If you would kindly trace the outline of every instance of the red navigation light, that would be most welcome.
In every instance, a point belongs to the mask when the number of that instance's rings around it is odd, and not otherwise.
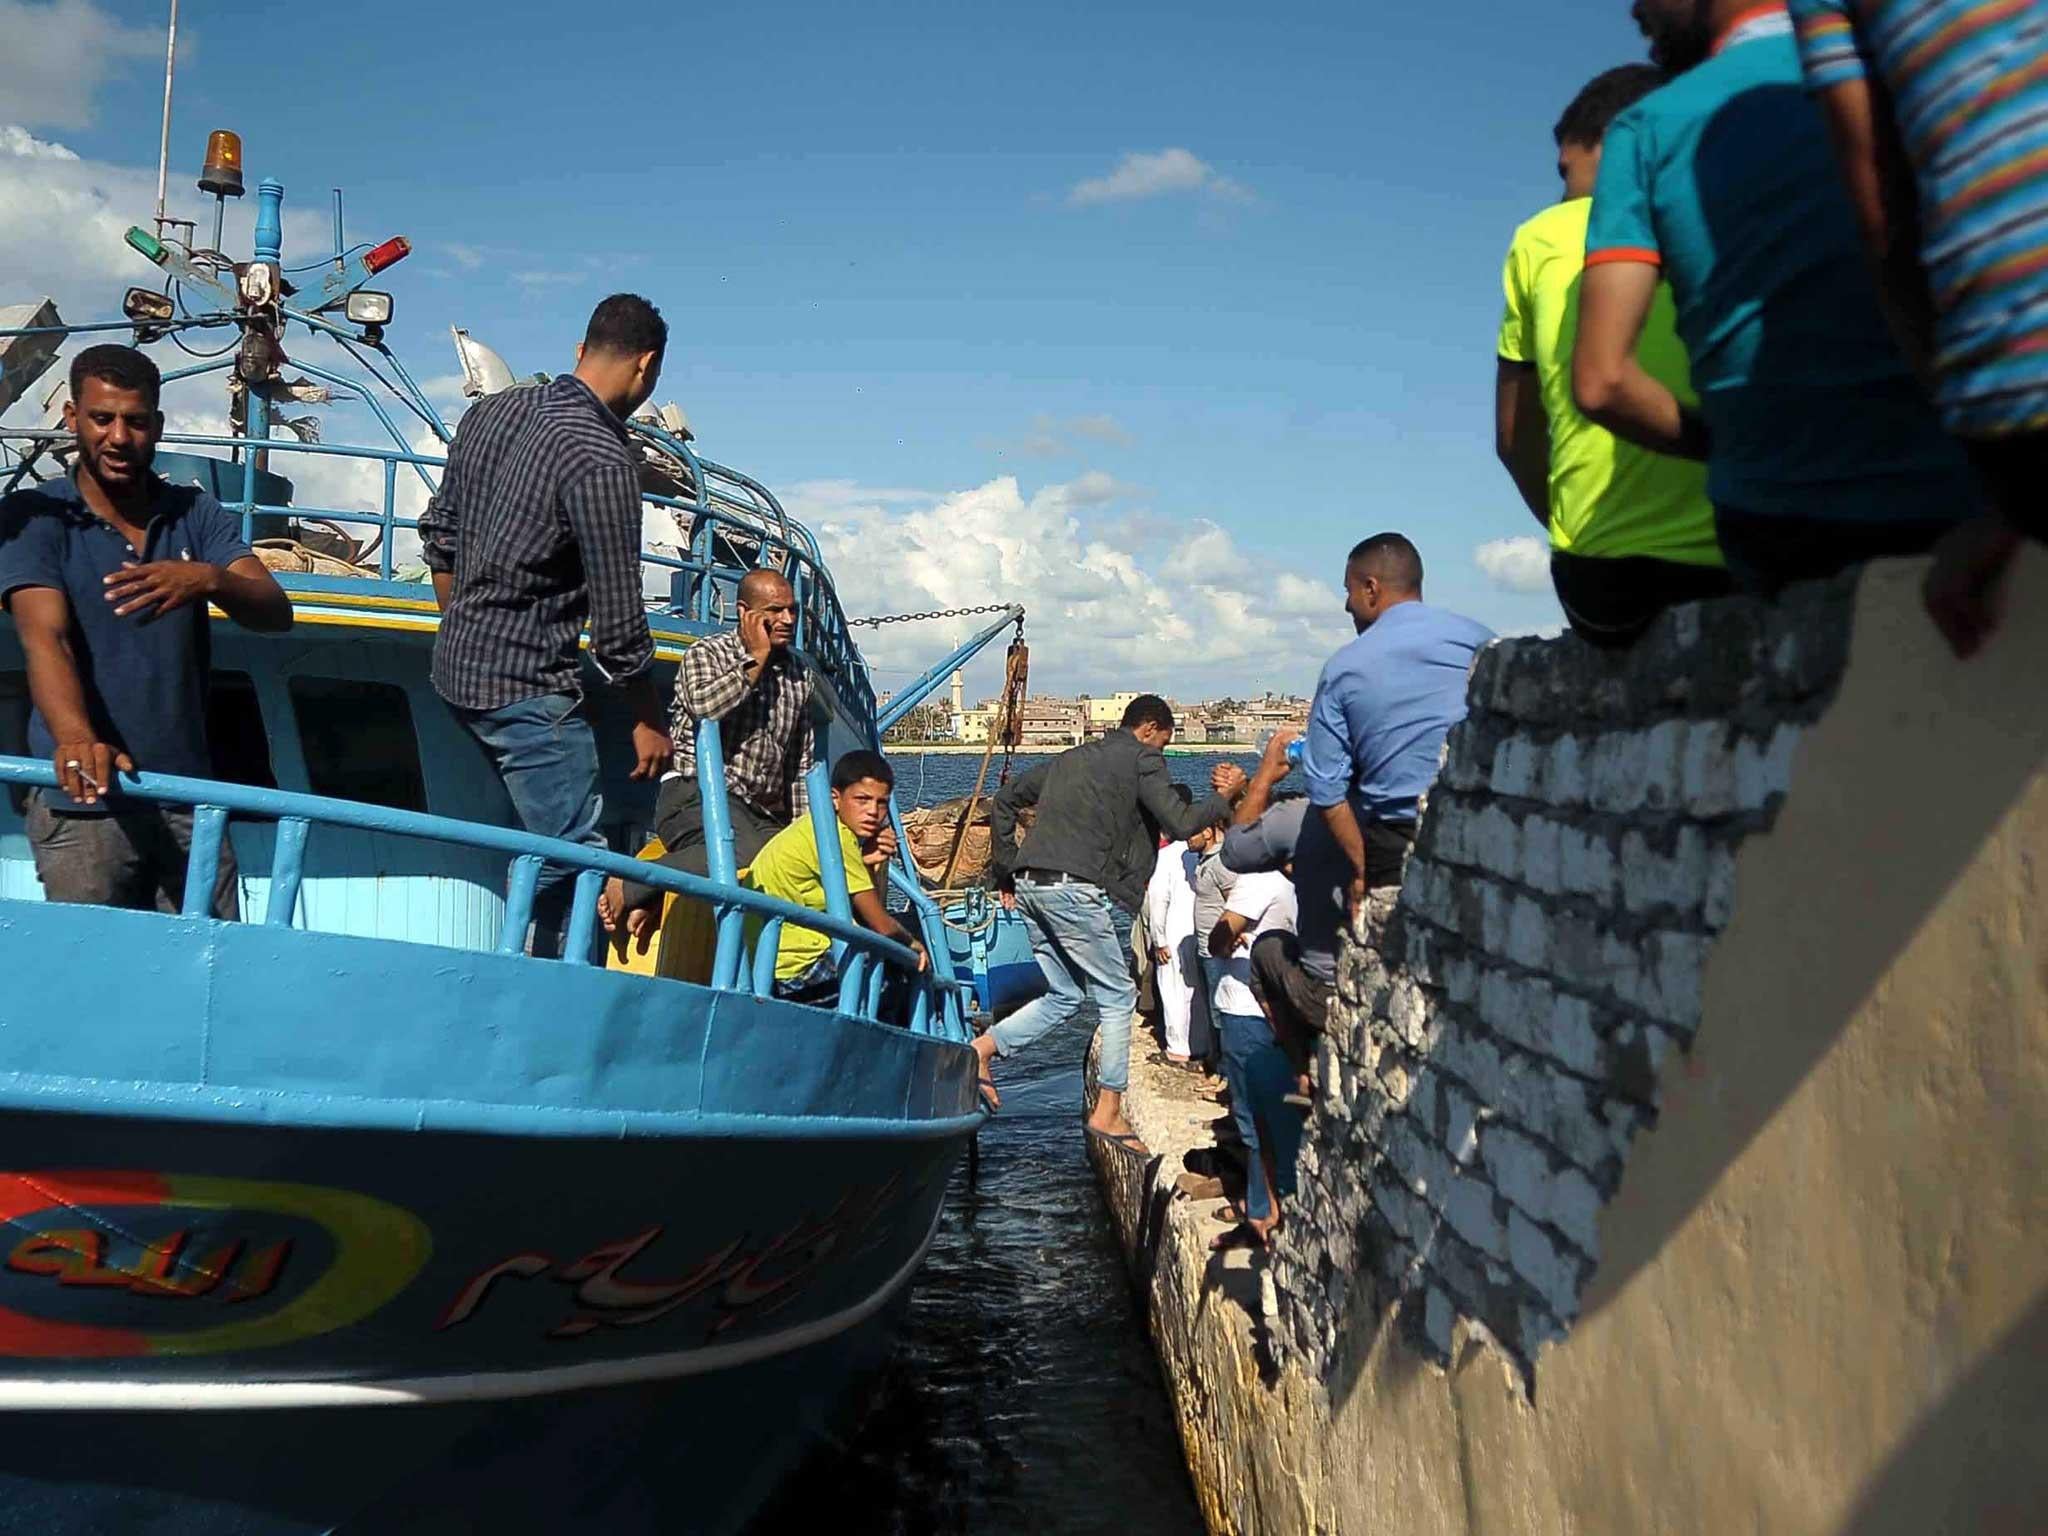
[[[371,250],[364,259],[367,272],[373,275],[393,265],[411,253],[412,248],[405,236],[394,237]]]

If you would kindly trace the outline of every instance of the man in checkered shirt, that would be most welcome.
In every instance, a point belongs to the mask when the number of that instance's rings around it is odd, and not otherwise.
[[[439,490],[418,523],[442,616],[431,663],[433,685],[484,750],[503,783],[519,826],[536,835],[606,849],[598,749],[589,718],[579,637],[588,626],[590,670],[622,696],[631,722],[632,779],[654,779],[672,752],[651,672],[654,650],[640,587],[641,505],[637,462],[624,424],[652,394],[660,373],[668,331],[656,307],[634,294],[606,298],[592,314],[574,372],[541,386],[507,389],[472,406],[460,424]],[[550,863],[540,876],[528,946],[537,957],[561,955],[575,871]]]
[[[770,838],[808,810],[805,776],[813,763],[812,683],[791,647],[796,627],[796,598],[789,581],[775,572],[757,569],[740,582],[737,628],[689,648],[679,666],[670,722],[678,767],[665,779],[657,806],[656,831],[666,848],[661,863],[701,876],[709,871],[696,757],[698,727],[706,720],[719,722],[736,867],[744,870]],[[623,923],[638,938],[651,930],[660,895],[652,887],[615,880],[608,882],[599,907],[608,930]]]

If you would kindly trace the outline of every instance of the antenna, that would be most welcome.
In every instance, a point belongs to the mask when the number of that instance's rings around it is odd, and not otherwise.
[[[170,8],[160,146],[159,171],[155,215],[156,232],[160,238],[167,223],[166,195],[178,18],[179,0],[170,0]]]

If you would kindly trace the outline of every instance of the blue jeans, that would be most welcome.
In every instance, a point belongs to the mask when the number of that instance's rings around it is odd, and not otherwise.
[[[1232,1117],[1248,1152],[1246,1211],[1251,1218],[1264,1221],[1274,1215],[1274,1198],[1266,1176],[1262,1149],[1272,1155],[1280,1195],[1285,1196],[1296,1192],[1296,1165],[1306,1117],[1299,1108],[1285,1104],[1284,1097],[1295,1089],[1296,1075],[1264,1016],[1221,1013],[1217,1015],[1223,1040],[1224,1074],[1230,1088]]]
[[[603,805],[599,787],[599,760],[593,732],[575,697],[552,693],[486,711],[459,709],[455,712],[487,752],[505,788],[520,826],[529,833],[603,850],[609,847],[600,829]],[[540,957],[560,957],[574,888],[574,870],[547,863],[538,879],[527,953]],[[601,931],[593,941],[594,957],[601,954]]]
[[[1138,1001],[1126,947],[1117,935],[1111,899],[1097,887],[1081,884],[1036,885],[1026,877],[1017,882],[1017,908],[1030,933],[1033,952],[1048,985],[1048,992],[994,1027],[992,1033],[1000,1054],[1007,1057],[1025,1048],[1079,1011],[1084,1002],[1094,1002],[1099,1015],[1102,1042],[1097,1079],[1101,1088],[1121,1093],[1127,1089],[1131,1025]]]

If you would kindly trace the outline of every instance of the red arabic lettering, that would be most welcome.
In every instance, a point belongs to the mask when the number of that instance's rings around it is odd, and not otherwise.
[[[191,1235],[182,1229],[143,1246],[134,1264],[110,1264],[107,1259],[107,1235],[98,1229],[58,1229],[33,1234],[15,1247],[5,1264],[13,1272],[53,1278],[62,1286],[120,1288],[137,1295],[181,1299],[207,1296],[227,1280],[226,1301],[247,1301],[268,1294],[279,1282],[293,1243],[289,1238],[251,1254],[237,1278],[229,1279],[244,1249],[244,1239],[233,1239],[180,1269],[178,1264]]]

